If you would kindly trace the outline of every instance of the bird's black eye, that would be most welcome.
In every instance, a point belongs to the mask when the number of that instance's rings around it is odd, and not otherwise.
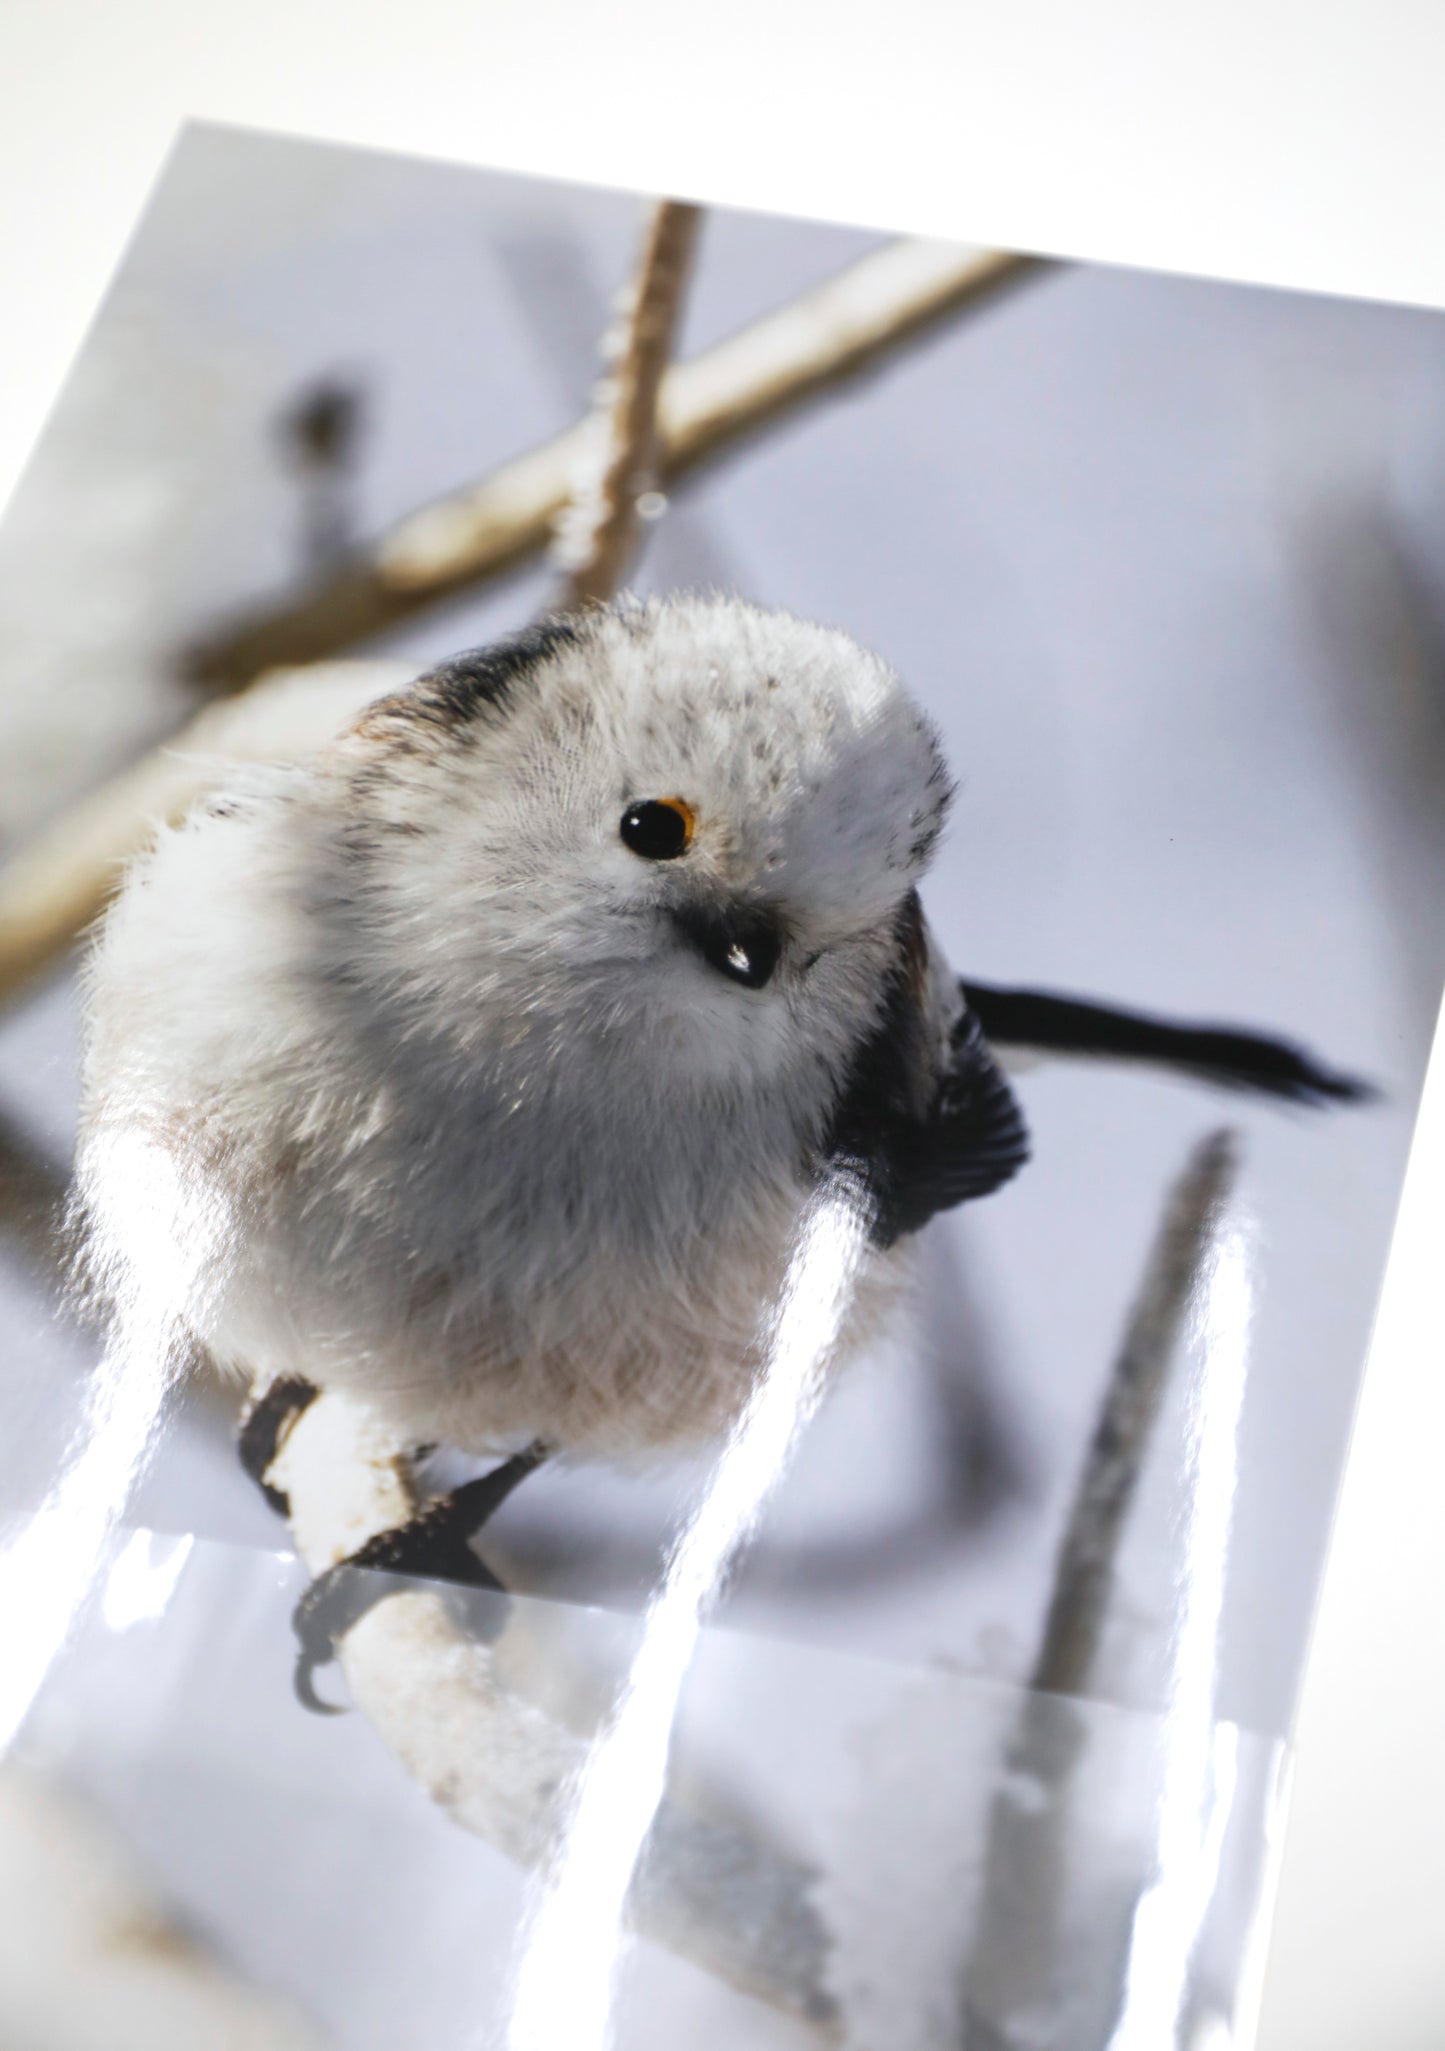
[[[641,802],[630,807],[621,820],[620,831],[623,842],[634,853],[648,860],[671,860],[683,854],[692,841],[695,819],[692,810],[682,798],[670,797],[665,799]]]

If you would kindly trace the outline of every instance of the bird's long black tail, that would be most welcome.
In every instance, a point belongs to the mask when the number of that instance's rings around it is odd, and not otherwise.
[[[1013,1046],[1076,1055],[1135,1060],[1188,1072],[1224,1086],[1259,1092],[1307,1105],[1367,1102],[1380,1094],[1372,1083],[1326,1067],[1306,1050],[1287,1041],[1222,1025],[1175,1022],[1081,999],[1037,991],[1003,988],[964,980],[960,986],[987,1039],[1001,1047]]]

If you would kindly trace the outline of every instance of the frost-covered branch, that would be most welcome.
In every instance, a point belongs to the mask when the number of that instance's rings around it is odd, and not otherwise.
[[[635,278],[629,283],[615,332],[607,338],[608,366],[589,431],[588,457],[557,527],[557,557],[567,574],[559,605],[566,611],[612,597],[621,584],[635,547],[640,518],[639,505],[657,483],[657,409],[662,380],[671,356],[701,219],[698,207],[664,200],[653,209]]]
[[[514,1692],[504,1677],[507,1630],[495,1649],[468,1636],[440,1593],[406,1591],[387,1596],[349,1629],[339,1654],[352,1699],[407,1771],[452,1818],[526,1869],[536,1869],[550,1850],[560,1794],[585,1755],[585,1742]],[[665,1802],[630,1905],[633,1927],[740,1989],[828,2032],[834,2011],[823,1982],[827,1937],[812,1901],[813,1874],[736,1831]],[[313,1572],[334,1565],[374,1535],[408,1521],[419,1500],[410,1466],[361,1405],[331,1392],[315,1400],[290,1428],[269,1476],[289,1497],[297,1546]]]
[[[741,440],[887,361],[897,350],[954,316],[989,303],[1001,289],[1052,268],[1035,258],[912,239],[889,243],[829,281],[769,314],[705,353],[666,371],[658,398],[657,480],[665,488]],[[194,651],[190,666],[198,680],[218,689],[236,689],[272,667],[310,662],[336,654],[407,617],[517,565],[547,545],[587,455],[586,421],[499,468],[481,484],[409,515],[375,546],[297,597],[237,623]]]

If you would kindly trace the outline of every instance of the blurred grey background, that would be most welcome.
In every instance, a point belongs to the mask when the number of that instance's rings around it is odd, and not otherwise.
[[[1216,1710],[1267,1734],[1287,1727],[1443,972],[1439,885],[1445,826],[1445,329],[1438,315],[1100,270],[1062,269],[1019,289],[685,485],[651,537],[638,587],[717,585],[844,626],[893,661],[940,722],[962,795],[925,901],[960,969],[1283,1030],[1385,1086],[1382,1106],[1326,1118],[1221,1100],[1196,1085],[1083,1066],[1022,1076],[1036,1159],[1018,1183],[930,1232],[915,1324],[836,1387],[728,1603],[727,1621],[821,1646],[1014,1679],[1029,1669],[1060,1527],[1166,1187],[1196,1136],[1224,1118],[1241,1125],[1260,1286],[1241,1426]],[[191,129],[179,145],[0,533],[0,845],[11,850],[74,795],[169,732],[194,702],[180,653],[232,613],[302,582],[326,524],[355,542],[567,425],[586,405],[612,292],[630,269],[643,210],[636,199],[223,130]],[[68,975],[0,1021],[0,1122],[33,1176],[0,1190],[0,1268],[8,1359],[0,1487],[21,1505],[55,1464],[90,1351],[55,1318],[37,1235],[36,1155],[63,1175],[74,1102],[76,1007]],[[560,1597],[637,1604],[689,1475],[537,1477],[510,1508],[498,1544],[526,1586]],[[1097,1693],[1129,1706],[1157,1702],[1170,1656],[1187,1403],[1182,1381],[1165,1416],[1128,1537]],[[689,355],[851,261],[876,239],[831,226],[717,213],[707,220],[681,347]],[[218,1405],[195,1395],[157,1457],[136,1516],[157,1527],[275,1549],[283,1535],[234,1467]],[[525,621],[553,586],[541,568],[420,619],[376,645],[420,664]],[[318,387],[342,384],[360,396],[355,461],[319,519],[283,425]]]

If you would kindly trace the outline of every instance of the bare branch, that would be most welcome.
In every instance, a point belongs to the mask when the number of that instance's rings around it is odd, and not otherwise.
[[[458,1626],[440,1594],[399,1591],[374,1607],[347,1633],[340,1656],[352,1699],[407,1771],[452,1818],[525,1868],[537,1868],[551,1849],[560,1793],[584,1758],[586,1743],[512,1691],[504,1675],[510,1623],[495,1648],[472,1639]],[[725,1981],[830,2033],[834,2007],[823,1983],[827,1938],[811,1898],[814,1875],[735,1831],[665,1802],[630,1905],[637,1932],[683,1954]],[[288,1494],[297,1545],[314,1572],[333,1564],[376,1534],[408,1520],[418,1501],[411,1469],[361,1405],[331,1392],[313,1402],[290,1429],[269,1477]]]
[[[661,201],[653,211],[635,279],[631,283],[609,374],[600,386],[598,411],[592,428],[599,445],[557,527],[557,553],[567,575],[559,605],[566,611],[612,597],[621,585],[636,544],[640,500],[656,484],[658,448],[657,411],[662,379],[670,360],[701,218],[700,208],[674,201]]]
[[[1004,288],[1053,268],[1037,259],[914,239],[887,244],[820,287],[778,309],[702,355],[666,371],[658,398],[658,478],[665,487],[769,424],[887,361],[900,348],[955,315],[986,305]],[[411,514],[374,548],[293,600],[244,620],[195,650],[189,666],[198,680],[218,689],[237,689],[272,667],[311,662],[346,649],[395,623],[517,565],[547,545],[587,450],[585,422],[503,466],[477,487]]]

